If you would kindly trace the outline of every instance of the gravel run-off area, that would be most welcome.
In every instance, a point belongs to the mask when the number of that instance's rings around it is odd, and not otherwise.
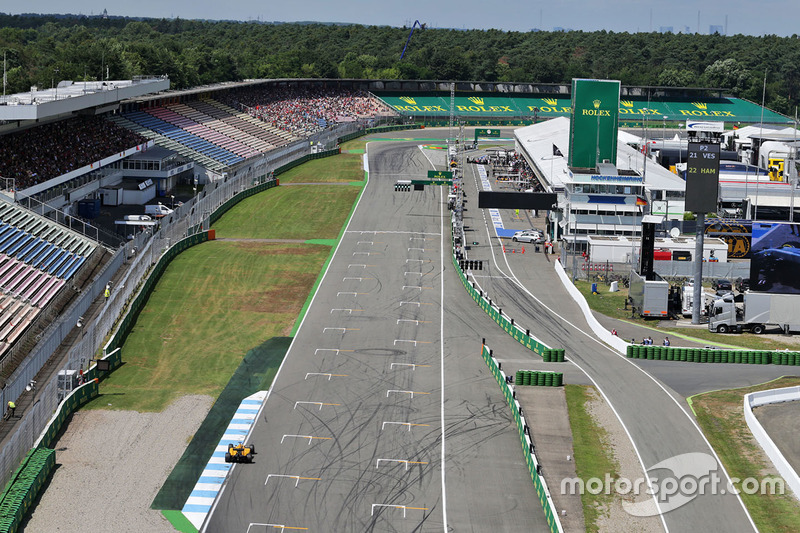
[[[613,453],[613,458],[618,466],[617,473],[620,478],[635,480],[644,478],[645,474],[631,442],[622,425],[610,407],[595,390],[591,389],[594,393],[594,399],[587,404],[587,410],[594,420],[596,425],[605,429],[608,441],[606,445]],[[638,517],[627,513],[622,506],[622,501],[633,502],[654,502],[644,489],[638,496],[632,494],[624,495],[616,495],[611,505],[604,509],[597,525],[600,532],[623,532],[652,533],[664,531],[660,520],[657,516],[645,517]],[[655,503],[651,504],[655,511]]]
[[[75,413],[66,431],[56,444],[56,468],[50,482],[21,531],[28,533],[83,533],[89,531],[96,533],[174,533],[174,529],[158,510],[149,509],[152,501],[213,404],[213,398],[202,395],[182,396],[161,413],[141,413],[133,411],[81,410]]]

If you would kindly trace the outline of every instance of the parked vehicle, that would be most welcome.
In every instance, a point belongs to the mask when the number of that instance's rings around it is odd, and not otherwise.
[[[165,216],[173,213],[172,209],[162,204],[158,203],[159,204],[145,205],[145,214],[152,216],[156,218],[161,218]]]
[[[750,287],[750,278],[745,278],[740,277],[736,279],[734,286],[736,290],[740,293],[746,292]]]
[[[530,243],[534,243],[538,244],[542,242],[542,233],[537,230],[532,229],[530,230],[524,230],[516,232],[512,237],[512,241],[517,242]]]
[[[733,288],[731,282],[728,280],[723,278],[719,278],[712,281],[711,288],[718,294],[724,294],[730,292],[732,292]]]
[[[714,301],[709,310],[709,330],[720,333],[750,331],[755,334],[763,334],[768,325],[778,326],[786,332],[791,331],[800,331],[800,317],[796,312],[800,303],[800,295],[754,292],[746,292],[744,296],[744,301],[741,307],[737,306],[732,294],[728,294]]]

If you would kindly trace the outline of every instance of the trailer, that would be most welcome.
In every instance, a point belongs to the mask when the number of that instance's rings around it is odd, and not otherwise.
[[[744,295],[744,300],[740,308],[735,301],[732,294],[726,295],[714,301],[709,310],[709,330],[719,333],[750,331],[755,334],[762,334],[768,326],[779,327],[786,333],[793,331],[800,331],[800,318],[796,311],[800,306],[800,294],[784,294],[747,291]]]
[[[656,279],[652,280],[647,280],[634,271],[631,271],[631,277],[629,295],[629,300],[635,312],[644,317],[653,317],[668,318],[669,291],[669,283],[656,273],[653,274]]]

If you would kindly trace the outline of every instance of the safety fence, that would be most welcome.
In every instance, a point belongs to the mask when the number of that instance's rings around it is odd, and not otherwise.
[[[524,416],[523,410],[516,398],[513,386],[508,383],[506,375],[501,369],[491,350],[483,343],[481,350],[483,358],[500,387],[507,402],[512,411],[519,435],[524,457],[536,492],[545,515],[551,533],[562,533],[563,531],[550,491],[544,478],[541,474],[541,465],[536,456],[533,443],[530,436],[530,429]]]
[[[515,375],[515,379],[514,384],[518,386],[553,386],[558,387],[563,385],[563,373],[559,372],[550,371],[518,370]]]
[[[273,173],[276,177],[285,172],[302,164],[311,160],[318,159],[340,154],[341,150],[338,146],[337,148],[330,150],[314,153],[310,153],[276,168]]]
[[[471,298],[509,335],[531,351],[543,357],[543,362],[563,362],[565,358],[565,350],[551,348],[530,335],[530,331],[521,329],[514,320],[503,314],[502,309],[494,305],[492,301],[482,290],[478,288],[477,283],[469,281],[465,273],[461,268],[455,254],[452,254],[452,261],[461,281]]]
[[[337,139],[340,144],[366,135],[402,130],[415,129],[421,129],[422,126],[418,124],[407,124],[405,125],[399,125],[381,126],[353,132],[342,136]]]
[[[212,225],[224,215],[228,210],[241,201],[246,198],[267,190],[276,186],[280,183],[277,179],[271,179],[271,180],[261,183],[253,187],[249,188],[237,193],[231,198],[218,207],[209,217],[209,224]],[[278,168],[274,173],[278,174]]]
[[[628,345],[626,352],[627,358],[654,360],[706,363],[754,364],[765,365],[770,364],[777,365],[800,366],[800,352],[755,350],[734,350],[710,348],[691,348],[656,346]]]
[[[121,347],[133,327],[140,312],[149,298],[157,283],[169,264],[176,256],[192,246],[214,239],[215,230],[208,230],[188,237],[179,241],[169,248],[157,261],[150,274],[143,283],[139,292],[129,305],[127,313],[120,323],[117,329],[103,349],[106,354]]]

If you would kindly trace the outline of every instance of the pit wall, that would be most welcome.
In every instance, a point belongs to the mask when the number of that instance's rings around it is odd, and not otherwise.
[[[550,491],[544,478],[539,474],[540,464],[535,454],[534,448],[529,434],[530,430],[525,419],[522,408],[515,397],[514,386],[508,383],[506,375],[501,369],[491,350],[484,344],[481,348],[481,355],[498,383],[508,404],[511,409],[518,432],[525,462],[544,513],[551,533],[563,533],[555,504],[552,499]]]
[[[469,282],[465,273],[460,267],[454,253],[452,257],[453,265],[461,281],[471,298],[506,332],[528,349],[543,357],[544,362],[563,362],[565,357],[565,351],[561,349],[555,349],[548,346],[533,337],[526,331],[522,329],[510,318],[503,314],[501,309],[495,306],[484,292],[477,288],[477,284]]]
[[[796,498],[800,499],[800,478],[795,470],[787,460],[764,429],[753,412],[753,408],[765,405],[800,400],[800,386],[754,392],[744,396],[744,417],[751,432],[794,494]]]

